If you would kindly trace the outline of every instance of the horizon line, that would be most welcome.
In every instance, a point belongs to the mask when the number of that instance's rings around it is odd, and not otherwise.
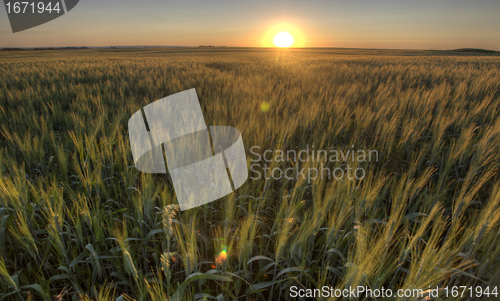
[[[50,50],[52,49],[57,50],[61,49],[74,50],[97,49],[101,49],[105,48],[109,49],[113,49],[113,47],[122,49],[131,48],[250,48],[273,49],[335,49],[358,50],[387,50],[410,51],[456,51],[460,50],[485,52],[494,53],[500,53],[500,51],[496,50],[480,48],[466,47],[450,49],[410,48],[365,48],[349,47],[327,46],[296,47],[275,47],[253,46],[245,46],[205,45],[193,46],[163,45],[130,45],[124,46],[116,45],[109,45],[107,46],[46,46],[16,47],[10,47],[0,46],[1,50],[7,49],[36,50],[43,50],[45,49]]]

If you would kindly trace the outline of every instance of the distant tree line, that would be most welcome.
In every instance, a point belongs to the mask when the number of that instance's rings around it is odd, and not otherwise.
[[[17,51],[34,50],[53,50],[72,49],[90,49],[87,47],[61,47],[57,48],[51,47],[47,47],[45,48],[36,48],[32,49],[24,48],[3,48],[2,51]]]
[[[22,51],[27,49],[17,48],[3,48],[2,51]]]

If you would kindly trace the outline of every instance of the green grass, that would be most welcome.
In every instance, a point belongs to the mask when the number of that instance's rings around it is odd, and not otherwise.
[[[500,57],[412,51],[382,51],[327,49],[193,49],[21,51],[0,53],[0,300],[113,300],[117,298],[143,300],[214,298],[221,300],[289,300],[289,287],[320,288],[325,285],[337,288],[361,285],[373,288],[418,289],[452,286],[492,287],[500,285]],[[128,118],[141,107],[162,97],[195,87],[208,125],[231,125],[241,130],[250,164],[252,146],[261,146],[261,151],[303,149],[314,144],[317,149],[362,149],[379,151],[379,161],[357,163],[367,171],[363,181],[250,179],[237,192],[212,203],[180,213],[169,176],[139,173],[134,167],[127,132]],[[270,162],[272,167],[290,167],[289,162]],[[262,101],[270,104],[267,113],[260,110]],[[497,300],[496,296],[482,296],[476,300]],[[226,249],[227,260],[217,258]],[[329,162],[331,169],[343,163]]]

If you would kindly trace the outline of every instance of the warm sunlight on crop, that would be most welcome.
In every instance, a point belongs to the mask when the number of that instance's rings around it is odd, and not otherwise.
[[[290,47],[294,41],[292,36],[287,32],[281,32],[277,34],[274,39],[274,44],[278,47]]]

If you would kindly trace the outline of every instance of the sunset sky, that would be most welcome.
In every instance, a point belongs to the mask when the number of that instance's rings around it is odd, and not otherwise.
[[[431,0],[411,1],[407,0],[289,1],[258,0],[245,2],[229,0],[220,1],[190,0],[175,1],[155,0],[136,1],[128,0],[81,0],[79,4],[67,14],[53,21],[19,33],[12,33],[5,7],[0,9],[0,47],[49,47],[72,46],[123,46],[146,45],[180,46],[217,45],[251,47],[272,46],[272,37],[279,31],[289,31],[297,42],[291,46],[306,47],[388,48],[395,49],[451,49],[468,47],[500,50],[500,0]]]

